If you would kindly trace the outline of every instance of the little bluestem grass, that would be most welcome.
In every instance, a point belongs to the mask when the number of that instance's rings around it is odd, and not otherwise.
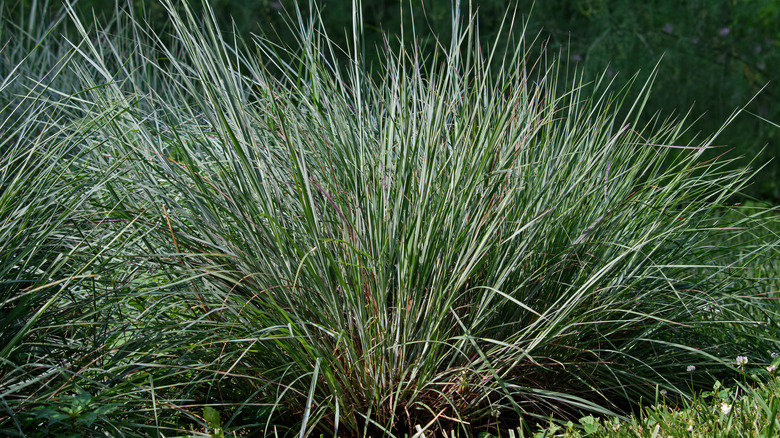
[[[47,103],[67,116],[57,124],[65,145],[79,146],[66,165],[93,177],[80,224],[101,247],[90,259],[101,267],[92,313],[73,315],[74,328],[102,327],[91,349],[95,359],[62,384],[79,398],[87,385],[91,402],[117,406],[112,433],[214,426],[213,408],[219,408],[223,430],[286,435],[399,436],[442,431],[503,433],[523,422],[575,419],[587,415],[623,416],[661,388],[676,397],[691,397],[693,385],[706,388],[744,350],[776,350],[777,338],[762,318],[775,313],[772,276],[751,267],[776,253],[776,236],[750,232],[762,217],[722,214],[729,201],[748,181],[750,172],[729,170],[727,152],[719,160],[702,160],[703,151],[717,147],[714,135],[696,143],[680,143],[686,119],[639,118],[653,78],[635,84],[643,90],[635,102],[606,82],[563,81],[562,66],[554,57],[539,59],[526,52],[521,41],[508,48],[479,41],[472,16],[453,16],[452,38],[425,55],[417,47],[383,48],[386,61],[375,75],[367,74],[362,57],[360,7],[355,4],[351,47],[335,48],[321,26],[315,4],[308,15],[292,12],[298,39],[281,48],[260,37],[245,43],[219,31],[211,14],[201,19],[166,2],[173,36],[162,40],[131,16],[119,14],[109,27],[90,30],[74,14],[68,74],[77,92]],[[10,409],[34,426],[44,416],[23,416],[30,402],[15,398]],[[704,371],[691,378],[687,364]]]

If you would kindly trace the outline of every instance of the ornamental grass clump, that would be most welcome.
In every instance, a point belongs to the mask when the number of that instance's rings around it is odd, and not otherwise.
[[[3,17],[1,22],[0,75],[0,436],[43,436],[48,433],[59,435],[47,422],[34,420],[38,414],[54,412],[62,419],[65,415],[50,408],[62,398],[70,408],[90,395],[84,391],[78,399],[73,397],[73,389],[94,377],[95,373],[80,374],[100,366],[106,352],[102,338],[108,331],[110,307],[105,299],[114,279],[106,280],[118,263],[106,254],[121,251],[128,227],[118,223],[110,233],[104,233],[101,224],[106,212],[95,211],[92,204],[94,191],[101,186],[104,173],[97,173],[82,165],[86,156],[93,154],[79,140],[95,133],[85,124],[71,130],[72,116],[81,112],[84,101],[73,104],[73,89],[81,90],[81,84],[67,70],[72,54],[66,44],[51,37],[53,29],[62,30],[63,15],[51,21],[51,26],[39,26],[32,11],[28,27],[17,25]],[[95,417],[83,416],[90,423],[99,423]]]
[[[530,55],[521,42],[508,48],[479,41],[473,16],[453,16],[452,38],[425,55],[415,47],[382,47],[387,61],[371,74],[362,63],[361,16],[355,12],[352,47],[336,48],[320,25],[314,4],[310,15],[296,14],[298,40],[282,48],[261,37],[247,43],[224,38],[210,16],[202,21],[166,2],[173,37],[162,41],[135,20],[93,35],[74,19],[83,41],[74,44],[72,75],[84,90],[66,104],[72,117],[64,129],[85,133],[75,139],[81,151],[74,164],[104,176],[90,195],[94,215],[127,228],[101,227],[103,241],[123,240],[109,258],[133,262],[121,275],[122,287],[106,287],[106,325],[101,347],[103,390],[132,408],[123,414],[129,424],[176,428],[185,421],[202,421],[202,407],[220,410],[223,430],[249,429],[285,435],[319,433],[347,436],[408,435],[433,431],[494,432],[528,421],[628,413],[639,399],[651,399],[659,386],[678,396],[687,395],[693,378],[686,364],[716,371],[742,351],[776,349],[776,336],[750,317],[755,306],[772,309],[762,295],[765,284],[746,275],[743,267],[771,248],[762,242],[735,259],[729,247],[709,243],[741,232],[721,218],[726,201],[747,182],[747,172],[727,170],[726,159],[702,160],[705,149],[715,147],[714,136],[693,144],[681,143],[685,121],[642,116],[651,80],[644,84],[639,101],[625,102],[623,90],[611,90],[608,83],[565,79],[559,63]]]

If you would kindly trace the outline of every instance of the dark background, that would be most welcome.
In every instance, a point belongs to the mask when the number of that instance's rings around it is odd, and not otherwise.
[[[747,105],[747,110],[725,130],[715,144],[725,145],[713,154],[728,152],[727,157],[742,157],[736,165],[747,166],[757,154],[762,153],[752,167],[770,162],[746,191],[746,195],[780,205],[780,165],[774,158],[780,155],[780,129],[764,121],[759,116],[780,124],[780,87],[777,83],[780,67],[780,0],[654,0],[639,2],[632,0],[549,0],[534,1],[472,0],[471,7],[478,12],[479,30],[483,43],[509,40],[507,35],[497,35],[504,17],[516,10],[515,30],[528,18],[527,38],[536,37],[535,48],[545,44],[549,53],[559,53],[589,79],[604,73],[614,79],[616,90],[638,73],[642,83],[657,64],[658,74],[648,106],[648,117],[657,111],[664,115],[692,113],[690,120],[698,119],[687,136],[700,138],[716,131],[734,110]],[[424,1],[364,0],[363,12],[368,65],[378,65],[383,32],[396,44],[412,42],[412,15],[417,39],[423,47],[431,47],[437,37],[448,42],[451,28],[452,4],[449,0]],[[271,39],[290,41],[290,35],[285,22],[285,11],[295,11],[296,0],[211,0],[210,4],[225,31],[235,30],[246,38],[261,32]],[[348,0],[318,0],[323,22],[330,36],[340,44],[345,44],[352,25],[352,2]],[[134,11],[148,18],[152,26],[164,29],[167,21],[164,7],[153,1],[131,2]],[[76,6],[84,15],[108,16],[115,12],[114,0],[83,0]],[[35,1],[24,0],[8,5],[11,14],[24,14]],[[304,16],[310,13],[308,0],[298,0]],[[462,0],[458,3],[464,15],[468,15],[469,0]],[[51,2],[49,9],[61,8],[59,3]],[[191,4],[202,11],[198,0]],[[402,21],[406,30],[401,41]]]

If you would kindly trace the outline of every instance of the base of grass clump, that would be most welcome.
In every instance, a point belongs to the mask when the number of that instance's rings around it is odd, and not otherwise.
[[[424,58],[416,47],[384,48],[386,63],[370,75],[361,61],[359,13],[355,16],[353,40],[344,62],[318,22],[315,4],[310,15],[297,14],[299,39],[280,49],[261,37],[249,43],[225,41],[211,19],[200,20],[167,2],[173,38],[157,39],[140,22],[120,15],[114,29],[89,32],[74,19],[83,41],[70,60],[72,79],[84,90],[71,100],[50,103],[68,115],[60,128],[79,144],[80,155],[69,164],[97,174],[79,224],[99,232],[103,248],[95,257],[114,267],[93,300],[99,311],[72,323],[103,328],[93,347],[101,365],[79,371],[65,386],[116,401],[125,391],[131,407],[116,407],[116,422],[166,432],[207,427],[238,433],[356,436],[503,433],[521,423],[628,414],[660,387],[682,399],[715,380],[703,373],[692,382],[687,365],[718,370],[743,351],[769,351],[777,342],[761,319],[777,311],[767,292],[775,280],[746,269],[774,250],[772,238],[748,233],[757,216],[732,219],[719,213],[749,176],[701,158],[714,141],[680,145],[684,122],[642,117],[649,81],[637,102],[626,102],[605,83],[585,84],[560,77],[558,61],[543,65],[518,46],[500,47],[480,42],[471,17],[453,17],[453,38]],[[13,398],[11,412],[22,413],[28,401]]]

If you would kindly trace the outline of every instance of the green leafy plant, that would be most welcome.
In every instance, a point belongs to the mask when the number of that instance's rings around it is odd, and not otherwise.
[[[224,433],[221,427],[220,414],[216,409],[206,406],[208,407],[204,407],[203,416],[206,421],[208,427],[210,431],[211,438],[224,438]]]
[[[117,408],[112,405],[96,405],[88,392],[83,391],[73,395],[61,397],[60,401],[55,405],[42,406],[30,411],[31,421],[38,430],[48,435],[60,436],[81,437],[89,433],[95,423],[101,421],[106,421],[110,413]],[[44,420],[44,424],[38,424],[37,420]]]

